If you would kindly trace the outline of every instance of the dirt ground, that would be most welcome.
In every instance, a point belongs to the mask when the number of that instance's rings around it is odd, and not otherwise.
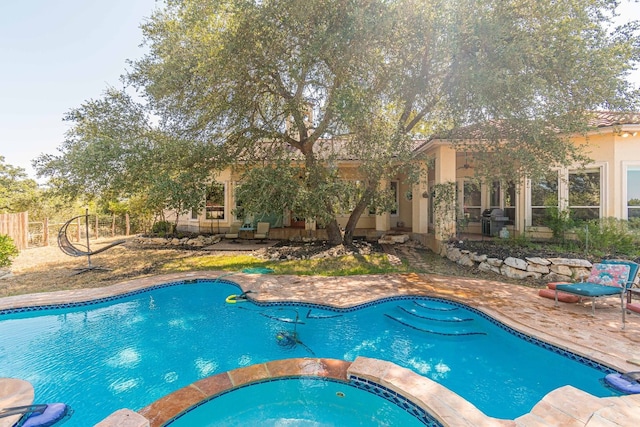
[[[158,249],[138,248],[128,242],[91,257],[92,265],[106,268],[110,270],[94,270],[80,274],[74,269],[88,266],[87,257],[71,257],[62,252],[57,245],[23,250],[14,260],[11,267],[11,276],[0,280],[0,297],[20,294],[84,288],[102,287],[140,277],[170,272],[169,270],[162,270],[163,265],[170,261],[186,257],[201,256],[202,252],[173,249]],[[110,242],[107,240],[92,243],[92,250]]]
[[[91,257],[92,265],[102,267],[109,270],[94,270],[78,274],[76,269],[88,266],[87,257],[72,257],[63,253],[57,245],[23,250],[14,260],[11,269],[11,276],[0,279],[0,297],[22,294],[74,289],[102,287],[132,279],[175,272],[165,264],[178,259],[207,255],[229,254],[233,252],[204,251],[168,248],[151,248],[138,246],[131,239],[124,244],[117,246]],[[422,249],[416,252],[428,268],[422,272],[444,275],[469,277],[507,282],[531,286],[535,284],[512,280],[495,274],[482,272],[477,269],[468,269],[439,256],[428,250]],[[110,242],[106,239],[91,244],[95,250]]]

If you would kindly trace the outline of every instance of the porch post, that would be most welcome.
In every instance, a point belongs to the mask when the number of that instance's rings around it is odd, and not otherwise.
[[[457,167],[456,162],[456,151],[448,145],[443,144],[436,147],[435,154],[435,185],[440,184],[455,183]],[[434,209],[434,216],[435,238],[439,243],[448,240],[456,231],[455,214],[455,210],[446,210],[446,213],[438,212],[438,209]],[[458,209],[456,197],[454,209]],[[428,202],[434,203],[433,196]]]
[[[420,180],[420,182],[412,187],[412,233],[428,234],[428,206],[429,202],[428,191],[428,183],[426,178]],[[427,176],[427,164],[422,162],[420,176]]]

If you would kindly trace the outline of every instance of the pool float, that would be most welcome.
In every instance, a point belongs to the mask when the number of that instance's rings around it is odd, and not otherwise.
[[[612,387],[617,390],[623,392],[627,394],[636,394],[640,393],[640,371],[636,371],[632,372],[629,372],[625,374],[617,373],[609,374],[605,376],[605,382]]]
[[[20,414],[24,414],[20,421],[15,425],[23,427],[49,427],[53,426],[62,420],[71,415],[71,411],[69,406],[63,403],[52,403],[48,404],[43,404],[31,405],[8,408],[0,410],[0,417]]]
[[[228,296],[225,301],[229,304],[234,304],[238,302],[242,302],[247,301],[248,297],[247,296],[248,293],[253,292],[249,290],[239,295],[233,294]]]

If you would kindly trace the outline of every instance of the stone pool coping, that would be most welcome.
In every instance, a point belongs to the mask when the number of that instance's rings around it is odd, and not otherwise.
[[[625,330],[621,329],[619,301],[599,301],[595,317],[591,316],[589,305],[579,304],[563,304],[559,307],[554,307],[554,301],[536,296],[538,289],[492,281],[421,274],[396,274],[336,277],[264,275],[213,271],[199,271],[141,278],[102,288],[54,292],[7,297],[0,299],[0,310],[71,303],[110,297],[152,287],[163,283],[222,278],[235,282],[244,290],[253,290],[251,297],[261,302],[276,301],[299,301],[345,308],[392,296],[413,295],[440,297],[466,304],[508,325],[518,331],[608,366],[619,371],[639,370],[640,350],[640,317],[636,316],[628,320]],[[587,399],[584,403],[584,407],[592,407],[594,403]],[[136,417],[125,412],[129,421]]]
[[[28,381],[12,378],[0,378],[0,409],[12,408],[14,407],[31,405],[33,402],[35,394],[33,387]],[[11,416],[0,418],[0,427],[10,427],[19,421],[22,415],[15,415]]]

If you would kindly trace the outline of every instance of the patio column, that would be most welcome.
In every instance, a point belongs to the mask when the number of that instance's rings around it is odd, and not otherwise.
[[[429,201],[428,184],[425,179],[421,181],[412,187],[412,232],[417,233],[424,234],[428,233],[428,213]],[[423,163],[421,166],[420,176],[427,176],[427,164]]]
[[[442,184],[455,183],[457,170],[456,159],[456,152],[451,146],[442,144],[436,147],[435,152],[435,185]],[[456,232],[455,211],[458,207],[456,198],[453,206],[444,209],[440,209],[436,206],[434,210],[434,216],[435,238],[438,242],[446,241]],[[432,196],[428,202],[434,203],[434,199]]]

